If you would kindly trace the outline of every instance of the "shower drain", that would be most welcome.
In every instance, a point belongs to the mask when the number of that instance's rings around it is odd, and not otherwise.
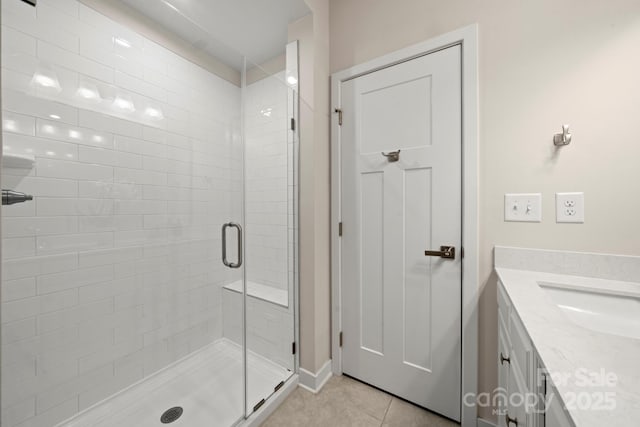
[[[161,417],[160,420],[163,424],[168,424],[173,422],[180,418],[183,413],[183,408],[181,407],[172,407],[164,412]]]

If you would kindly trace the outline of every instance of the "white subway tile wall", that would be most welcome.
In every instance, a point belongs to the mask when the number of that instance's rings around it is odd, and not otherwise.
[[[292,344],[294,337],[293,311],[291,307],[287,308],[258,298],[247,297],[247,317],[246,321],[247,327],[247,349],[275,363],[292,371],[294,370],[294,358],[292,354]],[[242,294],[225,288],[223,292],[224,332],[224,337],[238,344],[242,344],[242,320],[235,314],[242,310]],[[249,386],[253,383],[250,377]]]
[[[52,426],[222,336],[222,286],[240,277],[220,263],[220,224],[240,218],[241,158],[239,135],[240,89],[73,0],[39,0],[37,9],[17,0],[2,1],[2,121],[5,153],[35,155],[36,163],[34,170],[3,169],[3,187],[35,195],[33,202],[3,207],[2,360],[2,426]],[[267,219],[286,209],[286,193],[283,200],[261,199],[259,210]],[[285,161],[286,153],[264,152],[266,173]],[[286,249],[286,222],[281,240],[263,233],[263,247]],[[270,271],[264,278],[271,283],[286,283],[286,270]],[[280,177],[273,176],[264,185],[281,185]]]

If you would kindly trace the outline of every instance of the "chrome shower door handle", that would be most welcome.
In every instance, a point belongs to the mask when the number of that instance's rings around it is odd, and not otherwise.
[[[222,260],[224,265],[230,268],[239,268],[242,264],[243,261],[242,256],[242,227],[238,223],[230,222],[222,225]],[[226,230],[230,227],[236,228],[237,232],[237,238],[238,242],[237,249],[237,263],[229,262],[227,259],[227,245]]]
[[[230,223],[231,226],[237,229],[237,263],[231,264],[231,268],[238,268],[242,265],[243,261],[243,247],[242,249],[243,232],[242,227],[237,223]]]
[[[222,253],[222,261],[225,266],[230,267],[230,265],[227,260],[226,245],[227,247],[226,234],[226,229],[230,226],[228,225],[230,224],[226,223],[222,225],[221,237]]]

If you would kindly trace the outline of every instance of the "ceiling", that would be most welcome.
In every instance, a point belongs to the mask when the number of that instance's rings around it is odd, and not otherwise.
[[[234,68],[240,71],[243,53],[251,63],[260,64],[284,53],[287,40],[287,24],[311,13],[304,0],[121,0],[168,30]]]

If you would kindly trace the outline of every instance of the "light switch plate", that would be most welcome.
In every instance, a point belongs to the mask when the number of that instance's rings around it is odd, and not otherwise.
[[[580,192],[571,192],[567,193],[556,193],[556,223],[584,223],[584,206],[584,193]]]
[[[541,205],[541,193],[505,193],[504,214],[505,221],[530,222],[541,222],[542,219],[541,214],[542,210]]]

